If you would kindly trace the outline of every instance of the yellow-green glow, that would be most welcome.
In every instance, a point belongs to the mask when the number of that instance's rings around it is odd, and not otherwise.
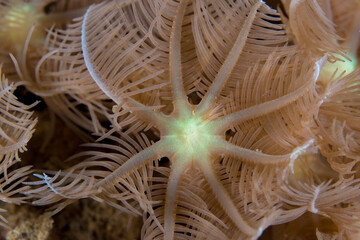
[[[34,23],[34,19],[36,19],[38,15],[37,13],[37,9],[36,8],[26,4],[21,4],[23,5],[19,5],[15,6],[8,10],[4,17],[7,21],[6,22],[8,26],[12,28],[17,27],[21,27],[22,24],[30,25]]]
[[[35,31],[32,32],[32,42],[41,42],[45,35],[42,28],[36,27],[39,23],[42,16],[42,4],[34,2],[36,3],[32,4],[21,3],[15,4],[8,8],[4,8],[0,14],[0,19],[3,25],[3,26],[0,30],[0,41],[3,47],[10,49],[12,51],[17,51],[23,47],[26,39],[32,26],[36,26]]]
[[[211,147],[214,142],[214,129],[210,129],[210,126],[200,117],[196,117],[194,116],[187,119],[182,120],[174,119],[169,120],[173,123],[169,124],[170,127],[167,131],[168,133],[166,138],[171,138],[174,143],[174,152],[179,155],[184,156],[185,154],[187,159],[180,160],[183,161],[197,160],[202,157],[200,156],[204,157]]]
[[[179,124],[180,132],[179,131],[180,138],[184,140],[184,143],[191,145],[195,144],[200,140],[204,140],[201,138],[207,137],[207,133],[204,133],[204,128],[201,124],[201,120],[198,118],[196,119],[190,119],[189,121],[182,123]]]
[[[321,81],[326,82],[330,81],[333,75],[333,79],[337,79],[342,73],[343,75],[341,76],[345,76],[351,73],[355,70],[358,63],[356,57],[352,55],[347,56],[351,59],[351,61],[346,59],[343,61],[338,60],[335,63],[327,62],[322,69],[319,77]]]

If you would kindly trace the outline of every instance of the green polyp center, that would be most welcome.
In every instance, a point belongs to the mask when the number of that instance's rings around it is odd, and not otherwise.
[[[34,19],[38,18],[37,10],[36,8],[26,4],[21,4],[23,5],[17,5],[8,10],[4,17],[7,21],[8,19],[7,25],[12,28],[17,27],[21,27],[22,24],[33,24]]]
[[[329,62],[326,62],[326,63],[322,69],[320,75],[320,80],[324,82],[328,82],[332,79],[336,79],[342,75],[342,77],[343,77],[355,71],[358,62],[356,58],[353,54],[349,54],[348,56],[351,60],[351,61],[346,59],[343,61],[339,60],[333,63]],[[340,55],[339,58],[343,58]]]
[[[32,5],[24,3],[20,4],[15,4],[5,11],[1,13],[4,25],[0,30],[0,35],[2,44],[9,45],[5,47],[12,49],[13,48],[17,49],[22,47],[25,41],[32,26],[37,24],[42,15],[38,5]],[[38,30],[36,27],[32,35],[32,39],[38,40],[43,38],[42,29]]]
[[[193,161],[205,156],[206,156],[210,149],[214,143],[214,137],[215,131],[207,124],[208,122],[204,120],[200,117],[193,116],[188,118],[180,120],[174,118],[170,119],[166,136],[173,144],[173,152],[181,156],[186,156],[187,159],[183,159],[180,161]]]

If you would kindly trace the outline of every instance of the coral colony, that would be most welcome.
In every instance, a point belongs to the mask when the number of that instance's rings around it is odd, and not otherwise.
[[[269,239],[292,239],[297,233],[293,223],[310,214],[316,227],[310,234],[318,239],[356,239],[360,237],[360,78],[359,74],[360,4],[359,0],[282,0],[277,11],[260,0],[220,1],[200,0],[176,0],[48,1],[2,0],[0,6],[2,28],[0,32],[0,59],[2,66],[0,101],[1,201],[11,204],[29,204],[47,207],[47,216],[51,217],[79,199],[87,198],[106,203],[120,211],[143,217],[141,239],[265,239],[264,231],[274,229]],[[33,151],[25,147],[41,123],[36,117],[35,102],[28,106],[15,97],[18,87],[25,88],[46,104],[46,109],[61,119],[72,131],[86,142],[71,158],[70,167],[53,171],[27,166],[17,167],[24,151]],[[3,228],[14,228],[3,218]],[[321,227],[320,218],[327,220],[327,228]]]

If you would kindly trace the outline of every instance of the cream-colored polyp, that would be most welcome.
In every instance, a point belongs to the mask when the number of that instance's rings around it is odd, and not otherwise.
[[[173,164],[172,173],[169,180],[168,187],[167,199],[165,207],[165,224],[164,228],[165,232],[164,239],[173,239],[174,227],[174,215],[176,203],[176,191],[182,174],[184,170],[193,164],[199,167],[213,190],[216,196],[222,204],[225,211],[237,226],[246,234],[252,236],[256,236],[260,235],[262,230],[257,230],[250,226],[243,218],[236,209],[234,204],[226,191],[220,183],[212,167],[211,156],[218,153],[220,149],[226,149],[227,145],[222,136],[224,133],[221,121],[215,124],[201,116],[197,116],[190,105],[183,106],[182,112],[175,111],[169,116],[162,115],[159,126],[161,139],[160,141],[167,147],[168,155],[171,159]]]
[[[127,160],[104,174],[104,178],[95,184],[95,188],[105,189],[104,194],[127,175],[145,164],[150,164],[154,160],[166,157],[170,162],[166,186],[161,192],[161,208],[156,208],[158,221],[157,226],[162,232],[165,240],[178,239],[183,225],[184,208],[187,202],[182,202],[185,179],[189,171],[198,171],[211,191],[205,190],[220,204],[214,213],[225,217],[238,231],[252,239],[256,239],[268,223],[266,217],[272,209],[260,210],[253,219],[239,205],[239,199],[234,200],[218,171],[218,159],[225,158],[248,163],[248,165],[259,164],[257,169],[263,169],[265,165],[271,165],[290,162],[291,157],[299,155],[305,147],[297,148],[293,151],[279,151],[280,154],[270,154],[251,148],[252,143],[247,144],[229,140],[232,136],[225,137],[226,130],[235,129],[234,139],[246,132],[250,122],[257,118],[257,123],[269,121],[264,116],[274,117],[272,113],[279,110],[285,117],[291,114],[286,111],[297,107],[312,91],[320,70],[309,62],[309,68],[299,68],[298,51],[288,46],[278,52],[278,47],[286,45],[287,38],[281,27],[269,22],[275,12],[269,10],[262,1],[253,0],[248,3],[239,2],[228,8],[229,13],[220,14],[225,5],[216,2],[177,1],[159,2],[164,5],[156,12],[157,6],[153,6],[154,11],[146,20],[139,13],[144,11],[145,0],[132,4],[128,2],[114,12],[114,5],[105,3],[90,7],[84,17],[81,36],[84,59],[88,71],[99,87],[126,112],[131,113],[133,119],[138,119],[156,128],[156,135],[161,139],[154,143],[144,144],[135,151],[125,149]],[[198,105],[191,105],[193,98],[188,86],[193,86],[202,98]],[[140,127],[131,134],[140,139],[147,134],[146,130]],[[234,15],[237,28],[227,28],[227,18]],[[232,109],[226,110],[226,103],[233,95],[239,95],[227,106]],[[253,179],[264,172],[248,168],[255,173]],[[205,218],[200,221],[210,225],[215,218],[211,217],[209,223]],[[214,6],[222,17],[212,15]],[[165,17],[168,11],[174,11],[173,15]],[[292,68],[287,70],[288,61],[292,63]],[[257,37],[255,33],[260,27],[262,30]],[[120,133],[125,139],[133,137]],[[274,89],[280,90],[275,95]],[[194,56],[188,52],[196,52]]]

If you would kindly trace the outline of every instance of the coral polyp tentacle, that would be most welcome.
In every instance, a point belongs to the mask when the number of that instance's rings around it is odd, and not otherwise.
[[[262,1],[258,1],[251,9],[241,31],[240,31],[234,44],[222,66],[216,76],[213,83],[204,97],[200,103],[196,108],[195,112],[200,115],[205,113],[209,111],[212,107],[216,98],[224,87],[230,76],[239,59],[244,47],[252,25],[254,21],[258,10],[263,3]]]
[[[182,75],[181,52],[181,36],[182,24],[187,4],[187,0],[181,1],[177,10],[177,14],[174,21],[170,38],[170,49],[172,50],[169,54],[169,61],[170,81],[172,85],[173,98],[174,104],[174,111],[181,112],[189,110],[189,106],[182,82]]]
[[[212,124],[222,126],[222,132],[230,128],[237,123],[256,118],[270,113],[280,109],[281,108],[288,105],[303,96],[314,85],[314,81],[308,81],[306,84],[294,91],[278,98],[261,103],[244,109],[239,110],[227,115],[214,120]],[[318,73],[314,75],[314,80],[318,79]]]
[[[176,205],[177,207],[176,201],[179,182],[180,184],[181,177],[185,168],[188,167],[189,159],[187,159],[190,155],[182,153],[180,154],[175,154],[172,159],[173,164],[169,179],[167,186],[166,199],[165,203],[164,220],[164,240],[170,240],[174,239],[176,211]],[[183,164],[183,162],[187,162],[187,164]]]
[[[110,184],[120,178],[132,171],[138,168],[149,161],[158,159],[166,155],[169,143],[166,141],[161,141],[160,139],[160,141],[154,144],[150,147],[136,154],[119,167],[106,177],[95,185],[95,188],[107,186],[105,185]]]
[[[244,219],[238,211],[231,198],[224,188],[224,187],[218,179],[214,171],[210,165],[209,166],[210,159],[205,157],[205,162],[204,160],[198,161],[201,170],[214,193],[219,202],[226,213],[237,227],[246,234],[250,236],[259,236],[257,230],[250,226]]]

